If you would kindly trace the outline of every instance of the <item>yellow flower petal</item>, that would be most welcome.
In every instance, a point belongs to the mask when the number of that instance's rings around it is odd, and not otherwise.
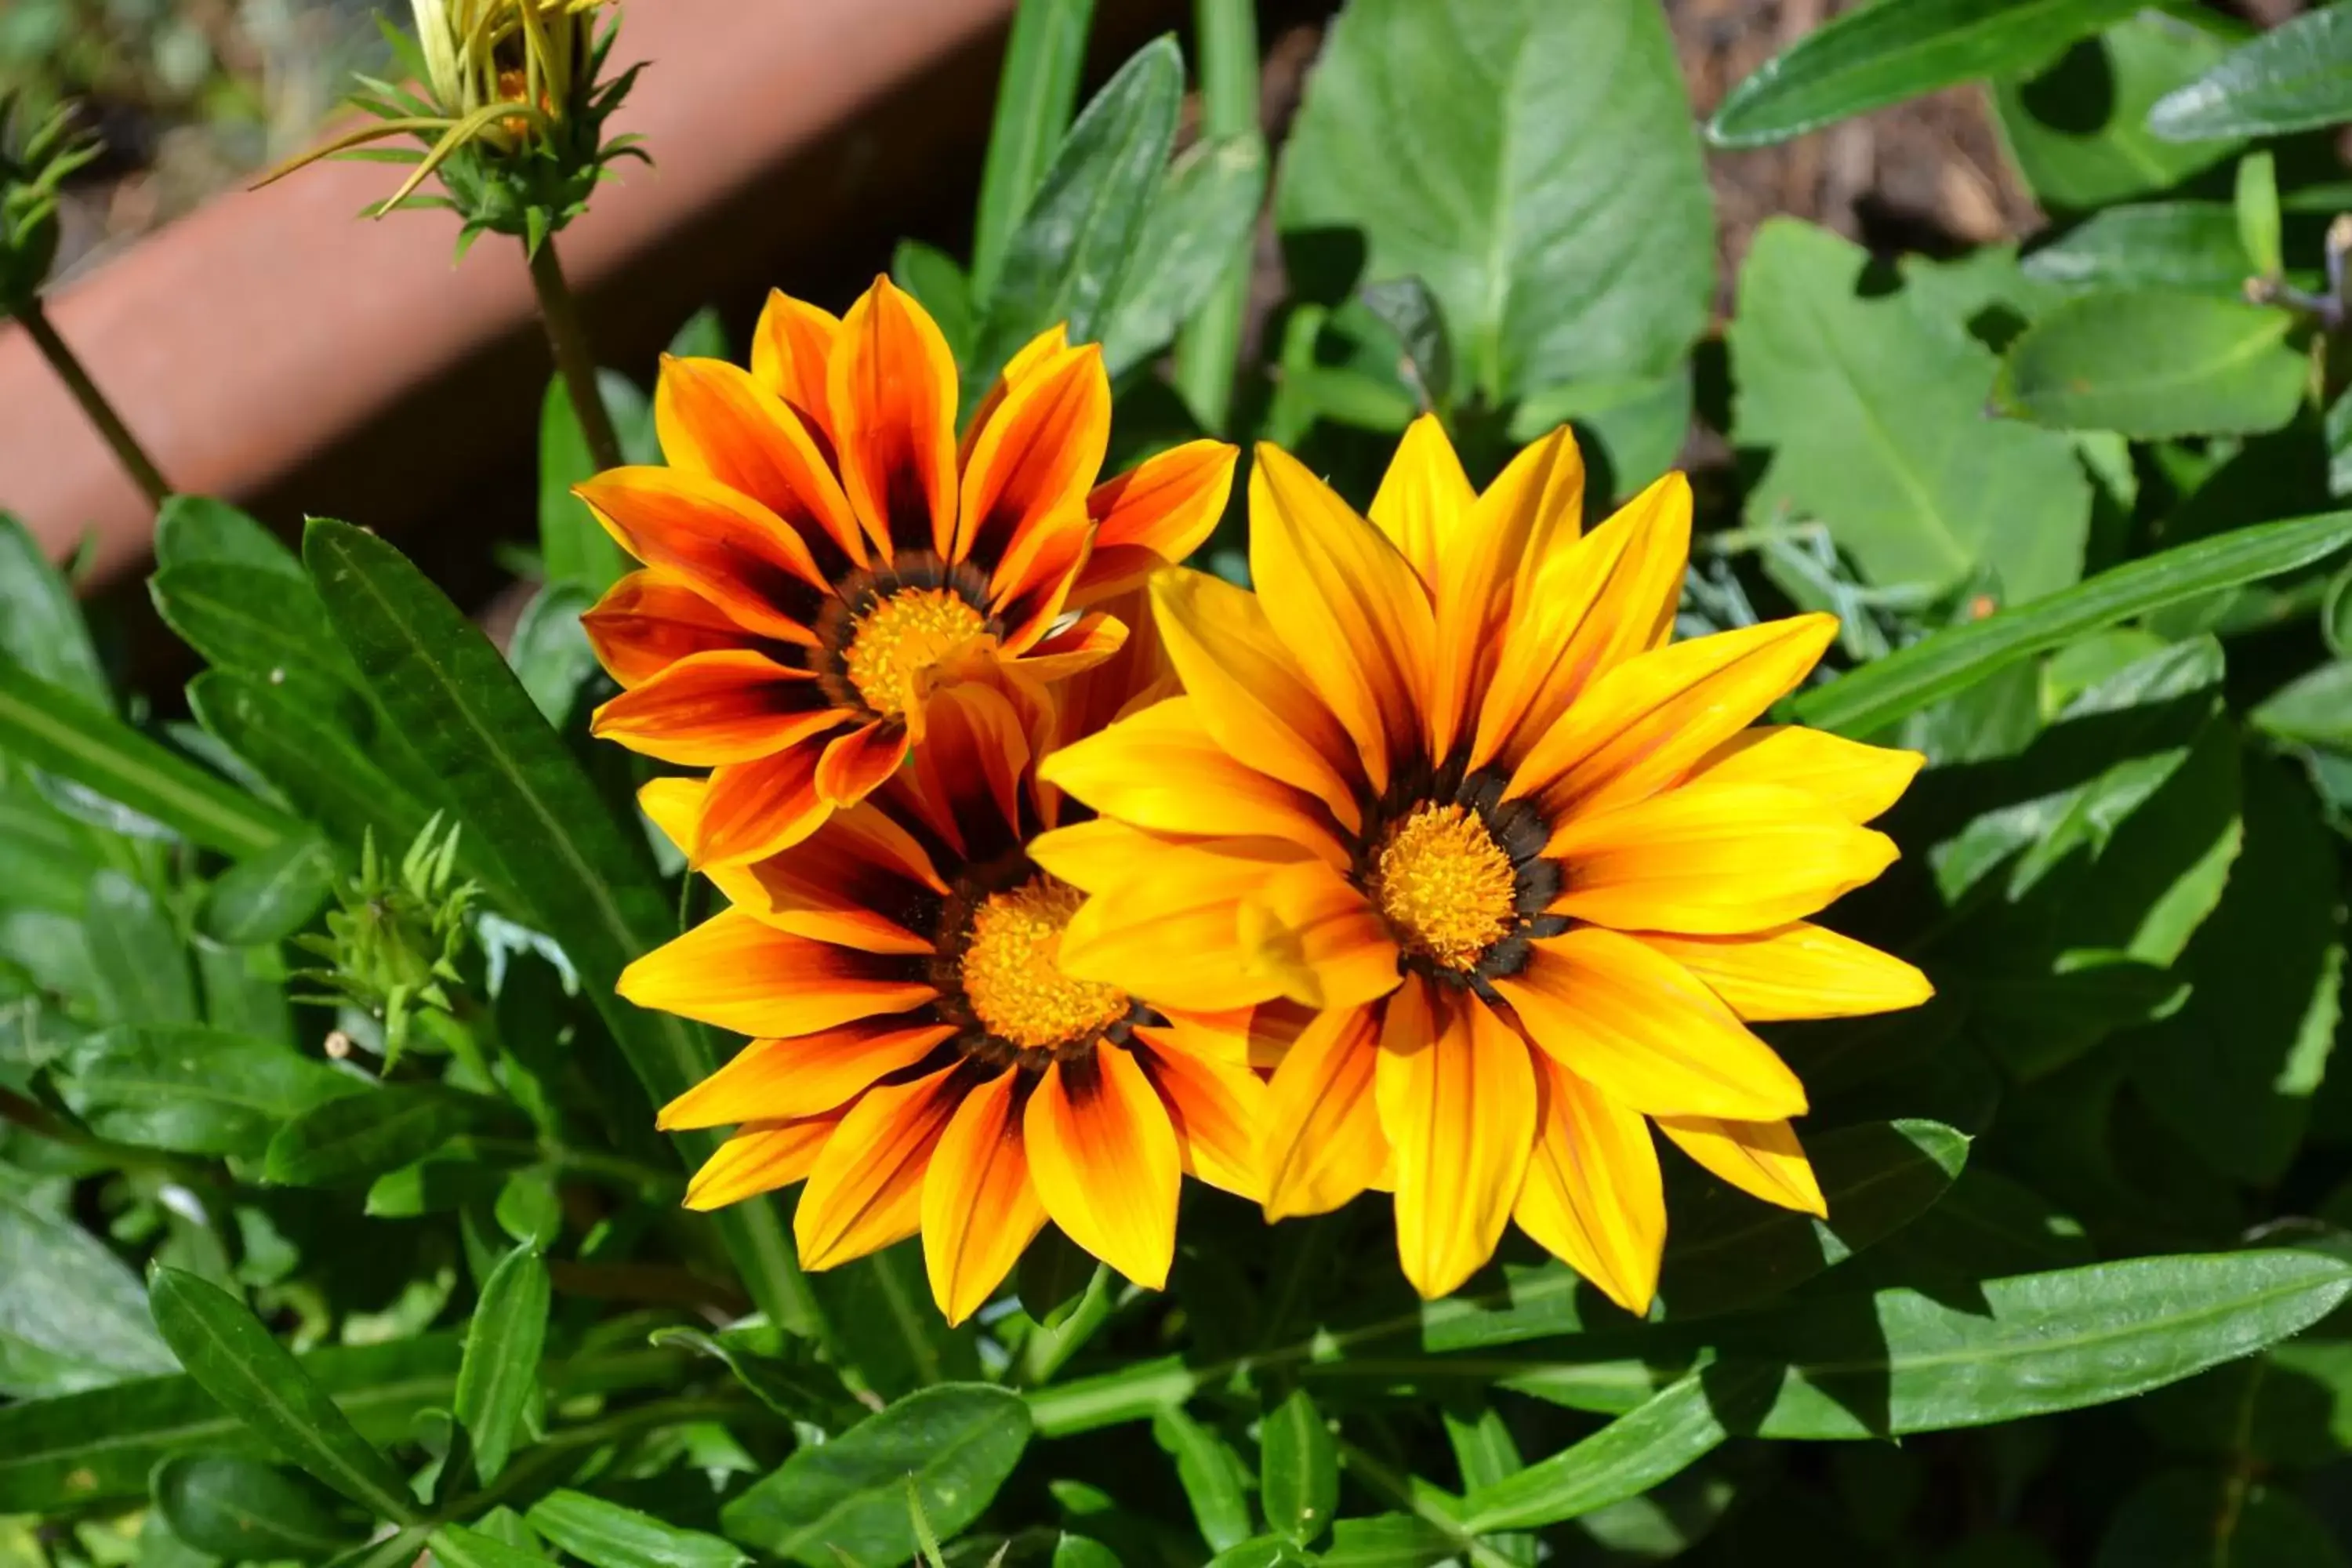
[[[1812,1170],[1789,1121],[1731,1121],[1702,1117],[1661,1117],[1657,1126],[1699,1164],[1729,1184],[1769,1204],[1823,1218],[1828,1208]]]
[[[1709,752],[1691,773],[1689,782],[1769,784],[1800,790],[1820,798],[1855,823],[1866,823],[1892,807],[1924,765],[1925,756],[1916,752],[1874,746],[1800,726],[1761,726],[1744,731]]]
[[[1139,1065],[1125,1049],[1105,1045],[1086,1059],[1051,1064],[1031,1094],[1024,1119],[1025,1141],[1034,1180],[1047,1213],[1070,1239],[1138,1285],[1162,1289],[1173,1254],[1181,1156],[1170,1116]]]
[[[1671,958],[1698,976],[1742,1018],[1754,1021],[1864,1016],[1918,1005],[1930,998],[1934,990],[1925,975],[1907,963],[1824,928],[1801,921],[1747,936],[1689,936],[1654,932],[1636,933],[1643,943]]]
[[[1271,1079],[1261,1134],[1259,1163],[1264,1175],[1265,1216],[1271,1220],[1327,1212],[1340,1207],[1380,1179],[1391,1158],[1377,1104],[1378,1024],[1370,1009],[1351,1008],[1321,1013],[1297,1038]]]
[[[1643,1117],[1559,1065],[1537,1059],[1542,1087],[1539,1135],[1515,1211],[1516,1222],[1538,1244],[1568,1264],[1630,1313],[1646,1314],[1654,1294],[1666,1229],[1662,1178],[1654,1145]]]
[[[959,1063],[916,1080],[870,1089],[842,1117],[837,1131],[816,1159],[794,1214],[794,1233],[803,1268],[820,1270],[866,1255],[915,1235],[920,1226],[923,1177],[934,1147],[972,1079],[969,1067]]]
[[[950,1326],[961,1323],[989,1300],[1047,1218],[1030,1178],[1016,1092],[1018,1073],[1002,1072],[964,1097],[933,1149],[921,1188],[921,1226],[927,1274],[937,1304]]]

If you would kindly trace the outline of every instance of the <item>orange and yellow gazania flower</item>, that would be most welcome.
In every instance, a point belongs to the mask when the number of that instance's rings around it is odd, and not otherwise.
[[[662,366],[654,412],[667,466],[619,468],[584,483],[578,491],[643,569],[625,576],[583,620],[600,660],[625,690],[596,712],[595,732],[670,763],[713,769],[687,851],[697,865],[758,858],[805,836],[832,810],[861,799],[891,775],[923,729],[928,692],[975,659],[1016,661],[1036,680],[1056,679],[1111,654],[1126,628],[1100,611],[1074,615],[1197,546],[1213,527],[1230,489],[1234,448],[1206,440],[1178,447],[1097,486],[1108,438],[1110,393],[1097,345],[1068,346],[1057,328],[1016,354],[957,443],[957,369],[939,329],[913,299],[881,279],[841,318],[776,293],[759,324],[750,372],[716,360],[671,359]]]
[[[1651,1122],[1710,1171],[1768,1201],[1818,1215],[1823,1201],[1788,1120],[1807,1110],[1804,1088],[1748,1023],[1884,1011],[1922,1002],[1929,987],[1913,967],[1805,920],[1894,859],[1893,843],[1862,826],[1897,799],[1921,759],[1798,728],[1748,726],[1810,671],[1834,635],[1831,617],[1811,615],[1670,644],[1690,533],[1688,487],[1669,476],[1589,534],[1580,532],[1583,468],[1564,428],[1523,452],[1483,494],[1475,492],[1439,426],[1424,418],[1407,433],[1366,520],[1283,451],[1261,447],[1250,487],[1252,594],[1192,571],[1162,572],[1150,584],[1160,630],[1185,689],[1047,758],[1042,775],[1101,814],[1034,843],[1035,861],[1091,896],[1064,933],[1064,967],[1165,1008],[1278,1018],[1259,1044],[1274,1066],[1257,1155],[1269,1217],[1329,1211],[1369,1188],[1392,1188],[1403,1271],[1425,1296],[1450,1291],[1489,1258],[1510,1220],[1635,1312],[1653,1297],[1666,1221]]]
[[[629,999],[754,1037],[732,1062],[661,1111],[663,1128],[736,1127],[691,1182],[688,1205],[708,1209],[806,1179],[794,1220],[802,1264],[823,1269],[920,1233],[933,1294],[950,1322],[985,1304],[1048,1218],[1078,1245],[1142,1286],[1162,1287],[1172,1258],[1181,1174],[1257,1198],[1254,1164],[1264,1085],[1213,1028],[1177,1030],[1117,987],[1069,978],[1054,962],[1061,931],[1083,896],[1032,862],[1024,845],[1060,819],[1065,803],[1032,766],[1059,735],[1110,719],[1123,681],[1150,670],[1130,653],[1047,691],[1013,678],[973,679],[939,690],[909,765],[786,851],[709,872],[732,907],[629,967],[619,987]],[[715,784],[663,779],[644,792],[647,813],[679,844],[692,842]]]

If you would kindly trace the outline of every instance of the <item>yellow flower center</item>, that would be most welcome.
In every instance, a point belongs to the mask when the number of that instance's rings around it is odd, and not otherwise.
[[[987,897],[975,911],[959,968],[963,994],[979,1021],[994,1036],[1024,1049],[1046,1049],[1081,1039],[1118,1021],[1129,1010],[1129,997],[1118,987],[1070,978],[1056,965],[1061,933],[1085,898],[1076,889],[1042,874],[1019,886]]]
[[[1510,858],[1476,814],[1462,805],[1423,803],[1389,829],[1374,855],[1365,884],[1367,894],[1398,942],[1409,951],[1458,972],[1474,969],[1487,950],[1511,931],[1515,921],[1516,875]]]
[[[884,597],[858,619],[843,658],[848,679],[868,708],[885,717],[897,717],[906,710],[916,675],[985,628],[983,615],[961,595],[947,588],[906,588]]]

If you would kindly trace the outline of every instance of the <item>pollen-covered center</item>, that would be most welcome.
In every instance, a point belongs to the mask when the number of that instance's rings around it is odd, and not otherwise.
[[[1410,952],[1455,971],[1473,970],[1490,947],[1511,932],[1515,919],[1516,878],[1513,862],[1477,814],[1463,805],[1423,802],[1389,828],[1372,857],[1364,885],[1369,897],[1398,942]]]
[[[846,675],[866,707],[885,717],[897,717],[907,708],[915,675],[986,628],[982,613],[955,591],[942,587],[902,588],[879,600],[857,620],[842,660]]]
[[[1057,967],[1061,933],[1084,900],[1082,892],[1049,876],[1040,875],[1016,887],[989,895],[974,912],[959,969],[962,990],[973,1015],[991,1034],[1024,1049],[1045,1049],[1079,1040],[1120,1020],[1129,1012],[1129,997],[1118,987],[1070,978]]]

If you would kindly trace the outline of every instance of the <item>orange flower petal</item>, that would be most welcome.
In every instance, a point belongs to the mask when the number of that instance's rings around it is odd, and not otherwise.
[[[781,930],[869,952],[927,954],[935,951],[928,916],[945,891],[922,848],[897,822],[869,801],[841,809],[790,851],[747,863],[710,868],[710,876],[734,906]]]
[[[1030,521],[1010,544],[992,573],[989,588],[992,613],[1004,626],[1003,645],[1009,654],[1020,655],[1040,641],[1063,613],[1070,591],[1086,561],[1094,526],[1079,506],[1073,504],[1061,510]]]
[[[805,645],[815,642],[810,627],[831,590],[800,533],[761,503],[709,478],[672,468],[628,466],[601,473],[574,489],[629,553],[701,595],[749,632]]]
[[[1013,388],[1068,350],[1066,323],[1056,323],[1037,334],[1008,360],[971,416],[958,450],[959,472],[969,467],[975,447]]]
[[[934,1146],[973,1079],[968,1064],[959,1063],[911,1081],[871,1089],[850,1108],[814,1164],[794,1215],[794,1233],[803,1268],[815,1271],[862,1257],[915,1235],[920,1226],[924,1177]]]
[[[842,476],[849,500],[876,543],[887,552],[928,550],[949,557],[956,517],[955,419],[958,381],[952,356],[940,331],[919,302],[881,276],[848,311],[829,365],[828,393]]]
[[[1633,1110],[1654,1115],[1711,1115],[1764,1121],[1803,1112],[1804,1089],[1786,1065],[1690,973],[1633,938],[1597,928],[1582,928],[1531,943],[1528,962],[1517,974],[1493,979],[1496,991],[1511,1005],[1529,1039],[1563,1066]]]
[[[1872,746],[1819,731],[1795,726],[1762,726],[1746,730],[1717,745],[1699,761],[1686,782],[1770,784],[1801,790],[1819,797],[1855,824],[1868,822],[1893,806],[1925,763],[1925,756],[1916,752]]]
[[[1654,1143],[1642,1116],[1540,1055],[1535,1059],[1541,1090],[1539,1132],[1514,1215],[1521,1229],[1632,1314],[1645,1315],[1654,1299],[1666,1230],[1663,1182]]]
[[[1433,596],[1439,588],[1440,563],[1465,543],[1464,532],[1477,498],[1441,421],[1433,414],[1423,414],[1407,426],[1366,515],[1398,548]]]
[[[690,864],[700,870],[773,855],[801,841],[824,823],[834,808],[816,793],[815,773],[825,742],[814,737],[761,759],[719,766],[710,775],[689,851]]]
[[[790,405],[747,372],[719,360],[664,356],[654,402],[657,435],[670,467],[712,479],[764,504],[799,534],[815,557],[830,556],[836,570],[842,562],[863,567],[867,562],[866,542],[849,504],[822,450]]]
[[[907,958],[870,954],[782,932],[742,911],[729,909],[625,967],[615,986],[621,995],[642,1007],[672,1013],[752,1037],[787,1037],[813,1033],[866,1017],[901,1012],[934,999],[938,994]]]
[[[1379,1026],[1372,1009],[1347,1008],[1320,1013],[1297,1037],[1269,1083],[1258,1150],[1265,1189],[1265,1212],[1269,1220],[1328,1212],[1341,1206],[1380,1180],[1391,1158],[1375,1098]]]
[[[881,785],[897,771],[908,752],[907,726],[898,720],[877,720],[828,741],[814,771],[813,781],[818,799],[835,808],[857,802]]]
[[[1523,1182],[1537,1126],[1536,1080],[1526,1043],[1480,1000],[1436,996],[1417,976],[1388,1001],[1377,1054],[1376,1095],[1383,1134],[1394,1154],[1393,1178],[1399,1254],[1404,1274],[1425,1299],[1447,1295],[1489,1259],[1507,1224]]]
[[[788,1122],[753,1121],[725,1142],[698,1170],[689,1184],[683,1205],[690,1210],[709,1211],[805,1179],[838,1123],[836,1116],[823,1115]]]
[[[1021,533],[1059,513],[1085,510],[1084,500],[1099,470],[1108,446],[1111,397],[1098,344],[1088,343],[1051,355],[1013,382],[981,429],[961,475],[961,512],[951,558],[974,561],[984,567],[1009,555]]]
[[[1734,1186],[1775,1205],[1820,1217],[1828,1215],[1825,1199],[1791,1125],[1786,1121],[1750,1122],[1696,1117],[1657,1118],[1659,1129],[1702,1166]]]
[[[829,404],[828,364],[843,325],[837,318],[822,309],[772,289],[756,327],[751,348],[751,374],[760,384],[783,400],[809,427],[824,435],[828,444],[836,445]]]
[[[937,690],[928,700],[926,742],[914,752],[906,794],[922,820],[963,856],[985,858],[994,846],[1018,840],[1030,748],[1025,723],[1009,698],[992,687],[966,683]]]
[[[1173,1253],[1182,1158],[1169,1115],[1139,1065],[1125,1049],[1106,1044],[1097,1047],[1089,1058],[1052,1063],[1032,1091],[1024,1120],[1025,1142],[1034,1179],[1047,1213],[1070,1239],[1138,1285],[1163,1289]]]
[[[833,1111],[887,1075],[914,1066],[957,1032],[952,1025],[892,1028],[887,1023],[862,1022],[807,1036],[752,1040],[717,1071],[663,1108],[656,1123],[661,1131],[678,1131],[757,1121],[801,1119]]]
[[[1653,932],[1635,933],[1644,944],[1675,961],[1701,979],[1743,1019],[1754,1021],[1855,1016],[1908,1008],[1928,1001],[1934,990],[1925,974],[1906,962],[1824,928],[1801,921],[1748,935],[1690,936]]]
[[[1202,438],[1158,454],[1092,490],[1087,509],[1097,524],[1089,560],[1071,595],[1071,603],[1090,605],[1140,584],[1159,566],[1181,563],[1207,542],[1222,519],[1228,502],[1238,449],[1227,443]]]
[[[961,1322],[989,1300],[1047,1218],[1031,1178],[1016,1089],[1020,1075],[1007,1070],[972,1090],[962,1101],[933,1150],[921,1191],[921,1226],[927,1273],[936,1302],[950,1327]]]
[[[592,732],[638,752],[688,766],[748,762],[781,751],[839,723],[839,717],[812,674],[782,667],[762,654],[742,649],[719,649],[689,655],[598,707],[592,719]]]
[[[625,574],[581,620],[583,628],[604,668],[625,689],[640,685],[682,658],[709,650],[753,648],[761,640],[731,621],[723,611],[689,588],[645,569]]]
[[[1138,1026],[1132,1033],[1142,1045],[1135,1053],[1173,1121],[1187,1172],[1221,1189],[1257,1202],[1264,1196],[1257,1163],[1256,1136],[1264,1114],[1265,1083],[1244,1066],[1190,1050],[1181,1030]]]

